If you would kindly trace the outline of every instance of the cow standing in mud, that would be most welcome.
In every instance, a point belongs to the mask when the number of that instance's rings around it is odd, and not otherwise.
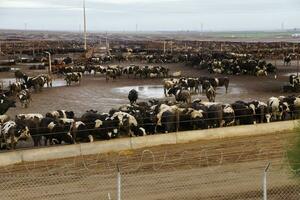
[[[72,82],[78,83],[80,85],[82,77],[82,73],[78,72],[75,72],[71,73],[67,73],[65,74],[65,78],[64,78],[67,84],[67,86],[70,86]]]
[[[24,108],[28,108],[29,105],[32,100],[31,97],[30,91],[27,89],[20,91],[17,96],[17,98],[18,98],[20,102],[22,107]]]

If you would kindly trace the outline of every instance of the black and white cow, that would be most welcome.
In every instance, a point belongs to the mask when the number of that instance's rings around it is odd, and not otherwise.
[[[229,84],[230,81],[228,77],[222,77],[220,78],[209,78],[209,81],[214,88],[220,87],[224,86],[227,94],[228,90]]]
[[[269,108],[267,104],[263,102],[259,101],[253,101],[248,103],[249,107],[254,111],[255,119],[256,123],[270,123],[271,119],[271,116]]]
[[[119,123],[119,127],[120,131],[125,131],[130,137],[137,136],[142,136],[146,135],[145,129],[139,126],[139,125],[135,117],[127,113],[120,111],[116,112],[112,115],[112,118],[117,119],[118,119]]]
[[[19,82],[15,82],[15,83],[10,84],[10,94],[13,95],[17,94],[18,93],[22,90],[26,89],[28,87],[23,83]]]
[[[23,78],[26,86],[28,88],[26,89],[34,88],[35,91],[41,91],[41,90],[44,86],[45,82],[45,78],[41,76],[32,77],[28,77],[26,74]]]
[[[289,106],[287,102],[282,102],[279,98],[275,97],[270,97],[267,103],[267,104],[270,110],[271,118],[271,119],[275,121],[280,120],[284,120],[286,117],[287,113],[291,112],[290,111]]]
[[[74,119],[75,115],[76,114],[72,111],[61,110],[58,110],[54,111],[46,113],[46,115],[44,116],[56,119],[63,118]]]
[[[73,136],[75,141],[78,142],[92,142],[94,141],[94,137],[93,136],[88,129],[87,125],[81,121],[76,121],[72,128],[72,136]]]
[[[216,95],[216,91],[214,87],[210,85],[207,89],[206,87],[206,95],[210,103],[211,102],[215,102]]]
[[[44,80],[44,86],[46,83],[47,87],[52,87],[52,77],[50,75],[46,74],[40,74],[42,75],[38,75]]]
[[[283,62],[284,60],[284,65],[287,66],[291,64],[292,59],[291,55],[288,55],[284,57]]]
[[[49,141],[50,145],[57,144],[62,144],[62,142],[69,144],[74,144],[75,142],[71,132],[72,130],[73,124],[76,122],[72,119],[62,119],[56,120],[52,118],[48,118],[46,117],[41,120],[38,131],[38,134],[45,137],[45,147]]]
[[[283,109],[286,107],[288,107],[288,112],[290,113],[291,119],[295,119],[300,118],[300,97],[292,96],[288,96],[290,97],[279,97],[280,101],[283,105],[284,106]]]
[[[171,88],[168,92],[169,95],[173,94],[174,95],[177,102],[180,102],[191,103],[191,95],[189,91],[187,90],[185,90],[179,87],[173,87],[175,88]]]
[[[42,135],[39,134],[39,130],[41,121],[44,117],[40,114],[19,114],[15,116],[15,121],[18,126],[26,127],[30,130],[29,131],[34,143],[34,146],[38,146],[41,145],[41,141]]]
[[[88,136],[90,135],[94,138],[103,139],[108,139],[115,138],[119,136],[119,120],[116,118],[111,117],[111,115],[106,113],[100,114],[97,111],[91,110],[83,114],[80,121],[84,123],[88,132],[86,132],[82,131],[82,135],[87,136],[90,138],[92,138]]]
[[[296,75],[290,75],[289,77],[289,81],[290,83],[293,87],[298,86],[300,85],[300,77]]]
[[[65,74],[65,78],[64,78],[68,86],[70,86],[72,82],[74,82],[80,84],[82,77],[82,73],[80,72],[73,72],[71,73],[67,73]]]
[[[224,104],[223,106],[222,104],[223,110],[223,115],[222,126],[231,126],[235,125],[235,114],[233,109],[231,105],[229,104]]]
[[[180,131],[193,130],[202,129],[206,128],[206,120],[204,117],[203,110],[197,110],[192,108],[188,108],[181,111],[180,110],[179,119],[179,129]]]
[[[27,89],[23,90],[22,90],[18,93],[17,98],[18,98],[20,102],[22,107],[24,108],[28,108],[29,105],[32,100],[31,97],[30,91]]]
[[[1,145],[1,149],[15,149],[16,146],[19,140],[27,140],[30,136],[30,134],[28,128],[23,126],[17,126],[17,124],[13,121],[8,121],[4,123],[3,123],[0,128],[1,129],[0,136],[1,142],[0,140]]]

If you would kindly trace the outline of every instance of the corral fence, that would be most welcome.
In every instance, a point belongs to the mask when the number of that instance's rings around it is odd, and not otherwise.
[[[116,200],[134,200],[141,199],[145,200],[164,199],[209,199],[244,200],[248,199],[255,200],[280,200],[284,199],[293,200],[300,200],[300,186],[291,169],[280,160],[273,160],[269,166],[266,160],[247,162],[238,162],[230,164],[223,164],[219,161],[214,160],[215,156],[206,157],[206,165],[191,158],[187,163],[185,158],[181,159],[177,158],[171,160],[161,158],[164,162],[146,159],[134,167],[129,163],[122,163],[119,167],[108,162],[102,163],[101,159],[91,164],[75,161],[54,167],[50,164],[42,166],[36,163],[25,165],[21,171],[8,169],[1,171],[0,178],[0,195],[1,199],[13,200],[29,200],[36,199],[55,200],[76,199],[95,200],[101,199]],[[107,170],[101,170],[99,165],[105,165]],[[191,160],[195,160],[191,164]]]

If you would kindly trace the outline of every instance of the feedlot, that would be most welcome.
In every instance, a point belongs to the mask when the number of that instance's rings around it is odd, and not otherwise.
[[[51,88],[44,88],[42,92],[33,92],[31,105],[26,109],[22,108],[18,102],[16,108],[12,108],[6,113],[13,118],[16,114],[25,113],[39,113],[44,114],[50,111],[61,109],[71,110],[75,112],[76,116],[79,117],[86,111],[92,109],[102,112],[108,112],[110,109],[129,102],[127,97],[129,89],[137,89],[139,92],[139,101],[156,98],[164,98],[162,83],[162,79],[143,79],[124,76],[114,81],[110,79],[107,83],[104,75],[84,75],[81,85],[74,84],[71,86],[67,87],[62,77],[55,77],[54,86],[58,86]],[[250,100],[260,100],[265,101],[272,96],[289,95],[282,93],[282,87],[288,80],[288,75],[297,72],[296,62],[292,62],[292,66],[283,66],[282,61],[277,61],[278,69],[277,79],[275,80],[273,74],[266,77],[244,76],[228,76],[230,79],[229,90],[226,95],[224,87],[217,88],[216,102],[230,103],[239,100],[247,101]],[[183,75],[187,77],[215,76],[208,73],[207,70],[201,70],[188,67],[183,64],[164,64],[170,69],[170,73],[181,70]],[[6,82],[8,78],[13,80],[14,76],[13,72],[5,72],[0,74],[0,78]],[[37,71],[27,70],[21,67],[23,71],[29,74],[36,74],[45,73],[45,71]],[[203,101],[208,101],[205,94],[193,95],[193,99],[199,98]],[[131,63],[121,63],[121,67]],[[174,96],[169,98],[174,100]],[[220,74],[215,77],[221,77]]]
[[[3,181],[0,185],[0,195],[6,199],[97,199],[116,199],[116,164],[118,163],[122,173],[122,193],[123,199],[241,199],[262,199],[262,172],[267,163],[271,161],[271,167],[268,176],[268,196],[272,199],[285,199],[298,200],[300,188],[289,170],[289,164],[286,159],[286,150],[289,146],[291,138],[295,138],[292,133],[275,133],[267,136],[243,137],[229,139],[202,141],[187,144],[163,146],[137,150],[76,158],[30,163],[25,163],[0,169],[0,177]],[[16,108],[11,108],[7,114],[11,116],[21,113],[39,113],[44,114],[49,111],[60,109],[73,110],[78,118],[87,110],[93,109],[102,112],[107,112],[112,108],[129,102],[127,98],[128,91],[133,88],[139,91],[139,101],[155,98],[164,98],[161,79],[139,79],[123,77],[114,81],[106,81],[104,76],[85,75],[80,85],[65,86],[61,76],[55,78],[56,87],[50,88],[44,88],[42,92],[33,92],[31,105],[27,109],[21,108],[19,102]],[[272,96],[289,95],[282,93],[281,87],[288,81],[288,75],[297,71],[296,63],[292,62],[292,66],[285,67],[281,64],[278,68],[277,80],[273,75],[266,77],[242,76],[229,76],[230,80],[229,90],[226,95],[224,88],[219,88],[217,91],[216,102],[230,103],[239,100],[249,101],[255,99],[265,101]],[[206,70],[200,70],[178,64],[166,64],[172,72],[181,70],[184,76],[195,77],[209,75]],[[13,78],[13,72],[0,74],[2,78]],[[198,98],[207,101],[205,94],[193,95],[193,99]],[[32,71],[22,69],[26,72],[33,75]],[[35,71],[36,75],[43,71]]]

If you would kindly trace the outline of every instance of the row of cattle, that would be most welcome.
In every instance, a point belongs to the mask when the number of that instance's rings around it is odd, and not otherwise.
[[[248,55],[241,54],[237,54],[221,55],[217,54],[212,56],[212,55],[195,54],[189,57],[187,64],[193,66],[198,67],[201,69],[207,69],[211,73],[219,74],[236,75],[243,75],[241,74],[260,76],[266,76],[269,74],[276,73],[276,67],[272,63],[268,63],[264,60],[256,59]]]
[[[10,120],[7,116],[1,116],[6,120],[2,120],[1,129],[1,141],[2,147],[8,149],[15,148],[18,141],[32,138],[35,146],[40,146],[44,140],[44,145],[61,144],[65,143],[70,144],[78,142],[92,142],[96,139],[105,140],[125,136],[142,136],[151,134],[203,129],[236,125],[242,125],[259,123],[298,118],[300,111],[300,98],[295,96],[287,97],[271,97],[267,103],[256,101],[247,102],[239,101],[229,104],[202,102],[201,100],[195,100],[188,104],[183,104],[175,102],[152,100],[148,102],[140,102],[133,104],[124,105],[116,109],[109,110],[109,113],[99,113],[93,110],[87,111],[80,117],[76,117],[73,111],[69,111],[59,110],[47,113],[45,115],[37,114],[21,114],[16,116],[14,120]]]
[[[161,66],[141,66],[135,65],[123,66],[113,65],[109,66],[95,65],[89,65],[87,66],[71,66],[60,68],[58,72],[60,74],[75,73],[90,74],[94,74],[95,76],[98,74],[106,75],[107,80],[108,79],[110,78],[115,79],[123,75],[127,75],[128,77],[131,75],[135,77],[146,78],[155,78],[168,77],[169,73],[169,69],[165,67]]]

